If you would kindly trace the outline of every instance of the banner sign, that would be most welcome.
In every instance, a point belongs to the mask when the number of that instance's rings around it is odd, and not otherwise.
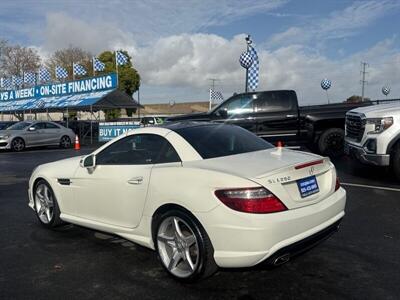
[[[96,92],[75,94],[58,97],[54,97],[32,98],[19,100],[9,101],[0,101],[0,112],[26,111],[33,110],[58,109],[68,107],[72,107],[76,108],[83,107],[87,107],[94,104],[109,93],[110,93],[110,90],[105,90]]]
[[[106,75],[72,81],[67,82],[53,83],[26,88],[17,90],[3,91],[0,92],[0,101],[7,101],[27,99],[36,99],[46,97],[59,97],[73,94],[98,92],[104,90],[109,90],[117,88],[117,78],[115,73]]]
[[[109,141],[118,136],[125,133],[130,130],[135,129],[140,127],[140,122],[128,121],[130,122],[100,122],[99,125],[99,136],[98,138],[99,142],[104,142]]]

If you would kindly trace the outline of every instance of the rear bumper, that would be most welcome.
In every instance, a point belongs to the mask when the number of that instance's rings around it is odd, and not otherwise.
[[[316,204],[311,205],[278,213],[255,215],[235,212],[222,205],[207,213],[196,215],[207,231],[214,248],[214,258],[219,267],[248,267],[253,266],[264,261],[268,262],[272,261],[290,249],[294,255],[305,250],[309,247],[309,241],[321,240],[326,230],[337,227],[337,223],[343,218],[346,199],[346,192],[341,187],[338,191]]]
[[[365,151],[363,147],[358,147],[349,143],[345,143],[345,153],[350,156],[366,164],[380,166],[389,166],[390,164],[390,155],[388,154],[370,154]]]
[[[289,259],[309,250],[328,238],[339,230],[340,222],[341,224],[342,218],[340,220],[320,231],[302,240],[290,245],[283,248],[279,250],[271,256],[266,259],[263,263],[274,265],[278,265],[283,263],[289,260]]]

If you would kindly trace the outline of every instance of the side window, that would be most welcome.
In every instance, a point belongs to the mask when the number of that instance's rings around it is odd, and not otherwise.
[[[247,113],[252,113],[253,111],[253,99],[252,95],[241,95],[231,100],[221,107],[221,109],[225,109],[226,110],[228,115],[242,114]]]
[[[52,123],[45,123],[46,125],[46,129],[58,129],[60,128],[56,125]]]
[[[30,127],[33,127],[37,130],[43,129],[47,126],[46,125],[45,123],[37,123],[32,126]]]
[[[258,94],[257,100],[255,101],[256,105],[256,112],[271,112],[290,111],[295,109],[295,105],[296,101],[294,96],[292,92],[280,91],[278,92],[266,92]]]
[[[180,158],[170,143],[164,138],[158,135],[152,134],[140,134],[136,135],[132,135],[122,139],[112,144],[101,152],[96,157],[96,165],[134,165],[155,164],[173,162],[179,162]]]

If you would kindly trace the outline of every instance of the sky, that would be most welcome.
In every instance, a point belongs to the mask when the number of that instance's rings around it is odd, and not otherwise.
[[[211,78],[216,78],[216,88],[227,98],[235,92],[243,92],[245,83],[245,71],[238,62],[240,54],[246,50],[245,35],[250,34],[260,59],[260,82],[258,90],[292,89],[296,91],[301,105],[327,103],[327,96],[320,86],[321,79],[327,78],[332,81],[332,86],[328,91],[330,102],[340,102],[352,95],[361,95],[361,62],[367,62],[367,83],[365,95],[373,99],[383,99],[382,86],[391,87],[389,98],[400,98],[400,0],[364,0],[360,1],[340,0],[218,0],[140,0],[1,0],[0,5],[0,38],[5,38],[10,42],[36,48],[42,57],[49,57],[53,51],[70,46],[80,47],[96,55],[105,50],[126,49],[132,57],[134,66],[142,77],[140,96],[141,104],[208,100]]]

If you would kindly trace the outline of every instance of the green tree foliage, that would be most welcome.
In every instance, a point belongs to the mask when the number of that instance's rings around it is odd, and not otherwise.
[[[140,77],[136,69],[132,65],[132,59],[127,52],[120,50],[124,55],[128,57],[128,63],[124,65],[119,65],[118,68],[118,86],[119,90],[126,92],[129,95],[131,95],[139,89],[140,83]],[[100,75],[110,73],[116,71],[115,52],[107,51],[102,53],[97,57],[106,65],[104,71],[97,73]]]
[[[108,110],[104,110],[105,116],[105,120],[108,121],[112,121],[116,120],[121,116],[121,112],[120,109],[106,109]]]
[[[350,97],[345,100],[344,103],[358,103],[362,102],[362,97],[357,95],[354,95]],[[370,101],[370,98],[366,98],[365,96],[364,101],[364,102],[369,101]]]
[[[132,59],[127,52],[128,51],[118,50],[128,57],[128,63],[118,66],[118,89],[125,92],[129,95],[131,95],[139,89],[140,83],[140,77],[136,69],[132,65]],[[96,74],[102,75],[113,72],[116,72],[115,52],[107,51],[101,53],[98,57],[105,65],[105,70]],[[121,113],[120,110],[113,109],[111,110],[104,110],[106,120],[114,120],[120,117]],[[130,116],[132,115],[133,111],[132,109],[127,109],[127,115]]]

